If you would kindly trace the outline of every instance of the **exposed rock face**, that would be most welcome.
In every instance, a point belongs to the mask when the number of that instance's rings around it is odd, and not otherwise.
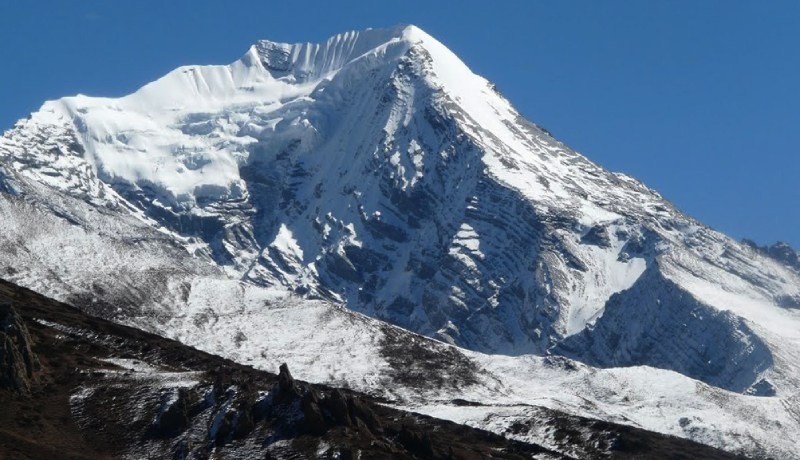
[[[358,399],[340,390],[333,390],[322,393],[307,384],[296,382],[292,377],[285,362],[280,368],[274,401],[284,406],[290,406],[298,403],[302,414],[302,421],[297,428],[315,435],[321,435],[331,428],[337,426],[360,428],[377,435],[383,432],[378,416],[366,405]]]
[[[278,393],[281,397],[285,397],[286,399],[290,399],[299,395],[296,383],[290,372],[286,363],[282,363],[279,368],[278,387]]]
[[[588,363],[602,367],[648,364],[667,369],[673,369],[686,375],[700,379],[716,386],[750,394],[770,395],[759,390],[764,384],[757,387],[761,374],[773,364],[772,354],[766,344],[738,317],[728,312],[717,311],[703,304],[654,268],[649,268],[632,288],[612,296],[605,307],[604,313],[593,326],[563,342],[558,351],[568,356],[575,356]],[[692,357],[682,356],[680,351],[685,346],[697,351]],[[638,319],[636,328],[624,327],[634,317]],[[668,325],[682,322],[682,327],[675,329]]]
[[[179,388],[172,391],[168,391],[162,396],[162,400],[152,427],[152,431],[155,436],[168,437],[174,436],[188,428],[190,422],[188,413],[190,403],[188,402],[189,394],[184,388]]]
[[[765,246],[760,246],[752,240],[744,239],[743,243],[778,261],[798,270],[800,270],[800,254],[786,242],[779,241],[771,245]]]
[[[39,364],[37,358],[31,350],[31,340],[30,335],[22,319],[11,305],[7,303],[0,302],[0,387],[12,390],[21,394],[29,394],[32,385],[35,381],[35,372]]]
[[[795,268],[800,269],[800,256],[788,243],[782,242],[777,242],[767,248],[767,252],[770,256]]]

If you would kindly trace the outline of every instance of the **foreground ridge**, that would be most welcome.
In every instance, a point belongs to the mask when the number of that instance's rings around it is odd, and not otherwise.
[[[0,455],[16,458],[43,458],[58,452],[59,458],[121,458],[125,457],[206,458],[224,455],[228,458],[250,458],[254,455],[283,458],[294,455],[306,458],[568,458],[563,455],[535,445],[506,440],[497,435],[424,416],[386,408],[363,394],[293,380],[286,364],[281,365],[279,375],[258,371],[150,334],[104,321],[6,282],[0,281],[0,308],[14,316],[16,328],[28,338],[23,345],[41,358],[30,373],[33,380],[24,393],[14,386],[0,386],[0,401],[5,409],[0,417]],[[596,434],[610,448],[608,456],[623,458],[643,453],[669,453],[697,458],[734,458],[711,448],[675,438],[603,423]],[[575,448],[597,453],[595,441],[569,437]],[[577,419],[562,421],[565,435],[573,424],[592,427],[598,422]]]

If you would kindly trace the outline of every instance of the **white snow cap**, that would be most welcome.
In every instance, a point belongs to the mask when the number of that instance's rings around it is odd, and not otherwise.
[[[239,176],[239,166],[249,155],[245,146],[258,141],[263,125],[257,132],[245,133],[247,126],[243,120],[255,113],[262,120],[274,114],[274,125],[282,121],[289,122],[283,109],[313,102],[314,93],[327,84],[343,69],[351,65],[353,76],[363,75],[364,69],[388,65],[403,56],[412,45],[421,44],[446,60],[441,67],[449,72],[464,70],[471,76],[471,72],[439,42],[415,26],[399,26],[390,28],[348,32],[336,35],[322,43],[285,44],[262,40],[251,46],[242,58],[228,65],[184,66],[122,98],[99,98],[80,95],[47,102],[32,117],[34,123],[73,123],[85,149],[84,157],[104,181],[148,188],[160,194],[164,203],[186,207],[192,207],[198,198],[236,199],[247,193]],[[353,82],[344,81],[338,86],[347,87]],[[296,121],[304,123],[300,112]]]

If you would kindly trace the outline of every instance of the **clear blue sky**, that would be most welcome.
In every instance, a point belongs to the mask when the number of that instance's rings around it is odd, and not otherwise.
[[[550,130],[555,136],[607,168],[631,174],[656,189],[690,215],[737,238],[750,237],[762,243],[781,239],[800,246],[800,1],[506,1],[258,1],[0,0],[0,131],[37,108],[45,100],[78,93],[106,96],[121,96],[183,64],[228,63],[238,58],[254,40],[262,38],[284,41],[318,41],[345,30],[413,23],[424,29],[455,51],[475,71],[491,80],[530,119]]]

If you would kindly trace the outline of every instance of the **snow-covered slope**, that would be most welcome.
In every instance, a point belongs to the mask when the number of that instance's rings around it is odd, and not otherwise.
[[[591,375],[619,375],[619,381],[645,389],[650,381],[675,376],[681,383],[664,390],[663,397],[673,399],[688,382],[761,397],[732,395],[731,409],[746,401],[766,414],[781,409],[787,433],[795,429],[800,368],[800,280],[797,268],[701,225],[633,178],[604,170],[526,120],[484,79],[472,73],[450,50],[421,30],[412,26],[341,34],[319,44],[256,43],[233,65],[181,67],[127,97],[115,99],[78,96],[50,102],[0,137],[0,242],[2,267],[12,280],[58,298],[95,302],[95,311],[255,365],[276,354],[263,348],[265,342],[313,369],[297,341],[326,343],[333,363],[340,352],[375,348],[374,339],[345,339],[361,330],[329,313],[304,317],[297,312],[334,304],[476,352],[481,366],[492,368],[507,359],[525,363],[529,355],[561,355],[598,368],[645,366],[639,370],[589,371]],[[673,413],[631,421],[720,445],[736,429],[716,420],[707,435],[675,428]],[[263,327],[277,328],[275,317],[313,328],[330,323],[336,343],[312,334],[301,340],[291,326],[266,342],[257,340]],[[741,446],[770,446],[770,435],[754,435]],[[523,395],[525,386],[509,372],[497,379],[515,387]],[[331,369],[329,376],[312,375],[318,381],[334,381],[345,373]],[[359,386],[380,390],[384,383],[374,379]],[[675,401],[677,413],[694,403]],[[614,399],[614,410],[634,410]]]
[[[795,437],[800,430],[797,396],[767,397],[745,395],[708,385],[675,372],[642,366],[599,369],[559,356],[512,356],[482,354],[454,347],[325,302],[273,298],[265,300],[255,297],[260,288],[224,291],[216,287],[195,301],[187,316],[175,318],[163,327],[162,333],[171,333],[177,340],[265,370],[277,362],[291,362],[301,379],[349,387],[381,398],[394,406],[490,430],[525,441],[531,441],[582,459],[588,457],[584,452],[564,450],[564,440],[557,435],[550,410],[619,423],[686,438],[721,448],[758,457],[793,458],[800,456]],[[238,309],[226,309],[208,317],[208,304],[221,298],[233,298]]]

